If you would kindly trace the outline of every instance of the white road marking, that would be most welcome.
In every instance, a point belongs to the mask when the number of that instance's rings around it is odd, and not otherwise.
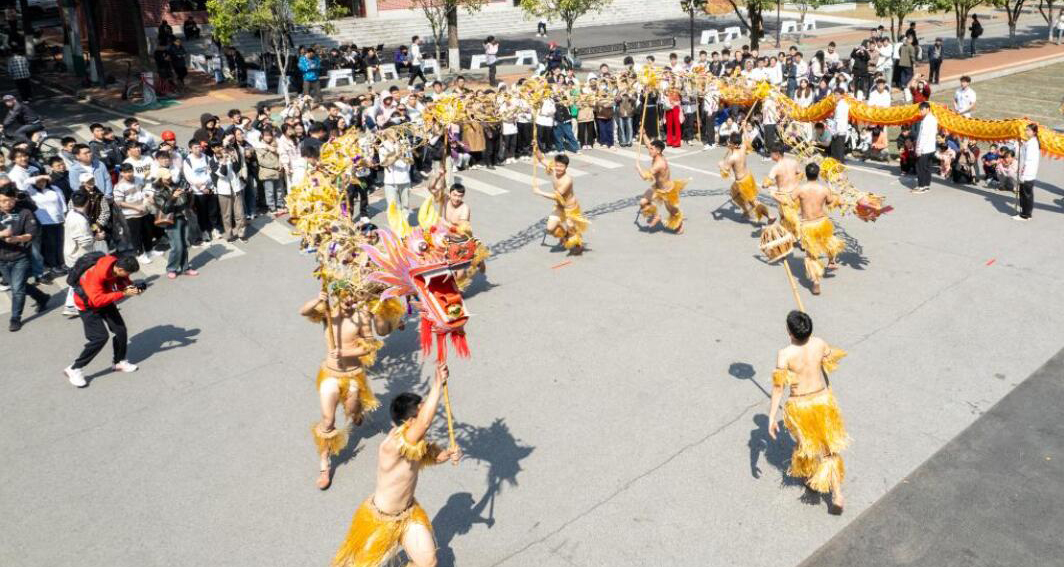
[[[719,178],[722,176],[718,172],[697,168],[681,164],[670,162],[669,165],[671,169],[679,169],[703,174]],[[619,149],[617,153],[620,155],[624,155],[634,159],[637,154],[633,151],[625,149]],[[639,156],[642,162],[649,162],[649,158],[647,154],[642,151]]]
[[[456,175],[455,178],[456,182],[462,183],[465,187],[491,196],[495,196],[507,193],[509,191],[497,187],[488,183],[475,179],[466,175]]]
[[[292,234],[292,230],[286,222],[279,220],[274,220],[257,227],[259,233],[263,234],[278,243],[284,245],[295,243],[300,241],[300,237],[296,235]]]
[[[624,167],[623,165],[609,160],[589,155],[585,152],[580,154],[569,154],[570,159],[572,160],[599,166],[608,169],[615,169]],[[603,150],[607,155],[612,152],[608,150]]]

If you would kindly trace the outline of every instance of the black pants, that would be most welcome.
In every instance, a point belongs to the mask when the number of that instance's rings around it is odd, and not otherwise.
[[[1033,187],[1034,182],[1033,181],[1024,181],[1020,183],[1019,188],[1020,216],[1023,218],[1031,218],[1034,204]]]
[[[517,134],[508,134],[506,135],[502,135],[499,147],[498,158],[498,162],[501,163],[508,159],[513,159],[515,156],[517,141]]]
[[[65,264],[63,252],[64,243],[63,239],[64,233],[64,226],[61,222],[54,224],[40,224],[40,250],[43,258],[44,264],[47,268],[58,269],[63,268]]]
[[[498,157],[501,138],[501,133],[497,130],[490,136],[485,136],[485,148],[483,152],[482,159],[484,165],[490,166],[494,167],[499,161]]]
[[[536,124],[536,128],[537,144],[541,153],[547,153],[553,147],[553,127]]]
[[[493,63],[488,65],[488,83],[493,90],[497,84],[496,82],[497,72],[497,63]]]
[[[144,216],[132,218],[126,218],[126,222],[129,229],[130,241],[133,254],[146,254],[152,250],[154,224],[152,215],[142,215]]]
[[[779,139],[777,125],[775,124],[763,124],[762,130],[766,148],[770,151],[775,147]],[[832,143],[834,144],[834,137]]]
[[[537,26],[537,33],[539,34],[546,35],[547,33],[547,27],[545,23],[541,22],[539,22]]]
[[[578,140],[582,147],[589,147],[596,142],[595,129],[595,125],[594,120],[590,122],[578,122]]]
[[[358,217],[369,217],[368,210],[369,195],[368,182],[366,183],[353,183],[348,185],[347,190],[348,198],[353,206],[355,201],[358,200]]]
[[[72,366],[75,369],[81,369],[88,365],[106,345],[109,336],[108,329],[113,336],[113,364],[126,359],[127,341],[127,331],[124,322],[116,305],[111,304],[101,309],[81,311],[80,316],[87,341],[81,353]]]
[[[704,144],[712,144],[716,143],[715,126],[715,118],[713,114],[702,112],[701,123],[701,138]]]
[[[939,84],[941,65],[942,67],[942,59],[933,59],[929,61],[930,66],[929,75],[928,79],[931,84]]]
[[[924,188],[930,188],[932,160],[935,154],[933,153],[920,154],[918,157],[916,166],[917,178],[917,187]]]
[[[845,157],[846,137],[842,135],[834,135],[831,140],[830,147],[830,156],[840,162],[843,162]]]
[[[29,78],[25,78],[23,79],[15,79],[15,83],[18,91],[20,100],[25,101],[29,101],[32,97],[32,92],[31,83]]]
[[[519,157],[527,156],[532,154],[531,142],[532,138],[533,124],[530,122],[517,122],[517,129],[518,127],[516,154]]]
[[[204,240],[210,239],[212,231],[216,230],[220,232],[224,230],[222,226],[218,198],[216,194],[198,194],[194,195],[194,205],[196,213],[196,217],[200,232],[199,239]]]
[[[422,65],[410,65],[410,77],[408,85],[413,86],[416,78],[420,78],[424,84],[428,82],[424,74],[423,70]]]

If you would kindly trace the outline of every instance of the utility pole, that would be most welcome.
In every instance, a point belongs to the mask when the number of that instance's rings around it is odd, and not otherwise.
[[[33,28],[32,21],[28,4],[28,0],[19,0],[19,4],[22,18],[23,30],[23,40],[26,59],[32,61],[35,55],[33,41]]]
[[[80,77],[84,77],[86,73],[81,45],[80,29],[78,23],[77,11],[76,7],[75,0],[62,0],[63,21],[65,34],[64,58],[70,65],[75,76]]]
[[[99,37],[96,28],[93,4],[93,0],[81,0],[80,4],[85,21],[88,38],[89,47],[92,66],[95,71],[96,83],[100,85],[105,85],[105,72],[100,51]],[[90,71],[90,77],[93,75]]]

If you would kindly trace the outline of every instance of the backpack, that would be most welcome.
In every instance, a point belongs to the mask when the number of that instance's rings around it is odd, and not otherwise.
[[[72,289],[76,295],[82,299],[84,305],[88,308],[88,299],[80,283],[80,280],[84,273],[96,265],[96,263],[108,254],[96,251],[87,253],[77,259],[67,275],[66,283]]]

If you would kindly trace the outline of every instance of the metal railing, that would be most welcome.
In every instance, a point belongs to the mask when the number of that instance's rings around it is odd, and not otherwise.
[[[575,48],[572,54],[576,58],[619,53],[623,54],[633,52],[676,47],[676,38],[664,38],[660,39],[655,39],[636,41],[629,41],[618,43],[595,46]]]

